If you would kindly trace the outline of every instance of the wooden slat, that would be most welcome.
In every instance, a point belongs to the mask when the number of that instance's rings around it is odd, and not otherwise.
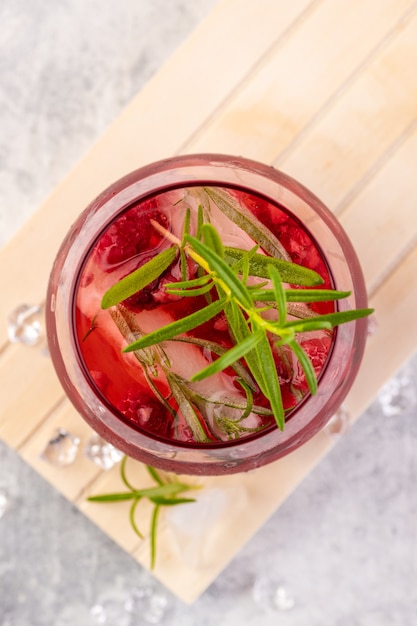
[[[222,109],[186,146],[187,152],[217,151],[226,153],[230,151],[265,162],[273,162],[277,157],[318,113],[321,108],[343,88],[345,83],[359,72],[370,55],[375,54],[386,39],[396,31],[398,22],[402,23],[403,17],[415,3],[410,0],[381,0],[376,8],[374,0],[355,2],[348,0],[323,0],[307,19],[299,24],[290,37],[277,47],[246,84],[228,99]]]
[[[26,347],[16,344],[9,347],[0,358],[1,397],[0,402],[0,435],[8,444],[14,447],[19,446],[43,419],[48,412],[64,397],[61,386],[57,379],[51,360],[43,354],[42,350],[37,347]]]
[[[415,77],[417,65],[417,14],[414,14],[408,23],[399,30],[397,36],[387,39],[387,45],[381,51],[331,104],[324,113],[299,136],[294,144],[274,161],[274,165],[302,182],[318,194],[325,203],[337,214],[346,206],[353,191],[361,184],[391,149],[409,133],[417,119],[417,81]]]
[[[377,331],[369,340],[363,363],[359,375],[347,400],[346,405],[353,416],[358,417],[376,396],[382,385],[388,381],[415,352],[417,347],[417,322],[415,312],[417,308],[417,283],[416,279],[417,265],[417,245],[409,253],[395,269],[375,293],[371,300],[371,305],[375,307],[376,313]]]
[[[354,244],[362,265],[369,293],[373,293],[375,289],[417,239],[417,225],[416,212],[417,198],[416,177],[417,127],[402,145],[380,169],[340,216],[340,221]]]
[[[198,483],[203,482],[205,489],[219,488],[231,491],[230,497],[233,497],[233,488],[239,495],[243,487],[248,502],[244,510],[226,511],[226,515],[208,532],[207,543],[211,542],[215,551],[215,558],[204,563],[200,569],[188,565],[181,559],[166,525],[162,512],[158,537],[158,557],[154,574],[170,589],[184,601],[190,603],[194,601],[227,564],[238,550],[259,528],[274,511],[278,502],[282,502],[305,476],[306,469],[311,470],[318,461],[333,445],[334,441],[323,432],[293,454],[272,465],[247,473],[221,477],[208,477],[204,479],[195,479]],[[129,508],[125,502],[111,507],[82,501],[79,506],[85,514],[125,549],[132,552],[133,556],[145,567],[149,566],[150,547],[149,542],[149,524],[150,508],[138,509],[138,519],[146,540],[138,542],[126,524]],[[88,493],[93,494],[123,490],[123,485],[116,472],[112,471],[90,486]],[[147,478],[140,466],[133,461],[129,461],[130,465],[129,477],[134,476],[137,470],[137,484],[147,485]],[[183,477],[186,482],[192,482],[191,477]],[[245,524],[241,522],[244,513]],[[241,523],[235,523],[237,517]]]

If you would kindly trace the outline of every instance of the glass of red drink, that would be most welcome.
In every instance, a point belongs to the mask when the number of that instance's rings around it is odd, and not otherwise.
[[[143,167],[111,185],[80,215],[60,248],[50,278],[46,305],[47,331],[52,359],[60,380],[71,402],[97,433],[128,455],[163,470],[199,475],[223,474],[250,470],[273,461],[299,447],[321,429],[339,408],[354,380],[365,348],[367,319],[355,320],[332,329],[300,334],[296,339],[310,358],[319,381],[316,395],[310,395],[303,370],[292,353],[283,346],[273,350],[286,417],[284,430],[278,429],[266,399],[254,384],[250,409],[245,410],[245,384],[236,370],[230,367],[204,380],[191,383],[190,378],[233,344],[226,317],[220,313],[178,340],[125,354],[122,349],[137,337],[193,313],[207,304],[206,293],[189,299],[166,289],[166,285],[181,281],[183,270],[178,257],[156,278],[122,303],[104,310],[101,306],[102,295],[115,283],[171,245],[166,233],[179,240],[188,213],[191,233],[197,229],[198,213],[205,212],[228,248],[250,249],[255,243],[245,226],[246,222],[260,235],[262,253],[273,256],[276,252],[268,248],[271,241],[285,259],[316,271],[324,281],[321,287],[352,292],[350,296],[339,301],[292,305],[288,313],[298,317],[367,307],[366,289],[357,256],[340,224],[319,199],[293,179],[271,167],[241,158],[218,155],[180,156]],[[188,279],[198,278],[198,267],[190,259],[186,261]]]

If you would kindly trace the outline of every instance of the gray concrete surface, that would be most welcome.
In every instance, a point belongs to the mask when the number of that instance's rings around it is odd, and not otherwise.
[[[164,591],[170,605],[161,623],[185,626],[241,626],[250,624],[288,626],[414,626],[417,622],[417,454],[417,358],[413,359],[353,428],[255,536],[195,604],[189,608]],[[71,0],[2,0],[0,4],[0,246],[5,243],[162,63],[213,6],[215,0]],[[0,442],[0,494],[6,494],[12,504],[0,520],[0,626],[91,626],[102,622],[111,626],[134,626],[146,623],[144,614],[125,611],[125,603],[152,578],[38,476],[12,451]],[[254,582],[265,574],[275,578],[294,602],[293,608],[269,614],[256,604],[252,594]]]

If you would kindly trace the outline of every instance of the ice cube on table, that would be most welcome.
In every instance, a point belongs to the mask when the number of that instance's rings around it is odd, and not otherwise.
[[[125,604],[125,610],[140,619],[140,623],[144,622],[152,624],[158,624],[163,620],[170,607],[168,598],[156,584],[151,583],[139,587],[131,592],[129,597]]]
[[[342,405],[330,419],[324,427],[324,431],[327,435],[333,439],[337,439],[348,432],[351,424],[351,416],[347,409]]]
[[[90,609],[90,613],[93,619],[95,624],[112,626],[117,624],[117,626],[130,626],[131,622],[131,617],[125,609],[123,601],[120,601],[110,598],[96,604]]]
[[[36,345],[40,340],[42,333],[42,327],[41,323],[42,313],[42,307],[38,305],[34,305],[22,304],[15,308],[8,316],[8,338],[11,343],[21,343],[30,346]]]
[[[106,441],[97,434],[93,434],[88,440],[84,448],[84,452],[85,456],[95,463],[99,467],[104,470],[109,470],[122,460],[124,453],[119,450],[111,444]]]
[[[172,606],[161,585],[156,582],[148,580],[131,590],[115,589],[97,598],[96,603],[90,608],[90,614],[96,624],[124,626],[133,626],[133,624],[158,624],[163,620],[167,612]]]
[[[192,503],[173,506],[166,510],[165,518],[171,538],[172,545],[180,558],[187,566],[198,569],[208,567],[213,563],[214,556],[219,550],[226,531],[235,523],[248,503],[246,489],[242,486],[221,488],[209,487],[188,496],[195,497],[196,501]]]
[[[44,460],[53,465],[62,467],[70,465],[73,463],[76,457],[80,443],[80,438],[71,434],[63,428],[57,428],[54,432],[40,456]]]
[[[272,613],[291,610],[295,605],[295,600],[293,595],[286,585],[281,579],[274,574],[268,574],[262,573],[255,581],[253,589],[253,600],[257,606],[267,613]]]

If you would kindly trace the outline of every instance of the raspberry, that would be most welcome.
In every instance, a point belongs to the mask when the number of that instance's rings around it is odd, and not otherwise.
[[[236,191],[235,193],[238,200],[241,204],[250,210],[253,214],[257,215],[261,215],[269,210],[269,203],[265,200],[260,197],[254,195],[250,193],[241,191]]]
[[[130,209],[115,221],[103,235],[98,243],[96,250],[100,261],[107,271],[111,270],[113,266],[121,263],[141,253],[149,251],[158,246],[164,237],[154,229],[150,223],[151,218],[166,228],[168,224],[168,218],[157,209],[157,205],[154,199],[141,202]]]
[[[282,225],[279,230],[279,239],[289,254],[293,262],[317,271],[320,271],[324,265],[317,249],[310,238],[307,233],[297,226],[292,223],[292,219],[286,224]]]
[[[238,201],[252,213],[268,228],[273,232],[274,232],[277,225],[286,223],[290,217],[286,213],[264,199],[243,191],[235,192]]]
[[[127,394],[124,399],[120,401],[117,408],[130,422],[153,435],[166,438],[173,438],[174,432],[173,417],[163,406],[156,397],[145,391],[140,391],[136,389],[131,389]]]
[[[330,336],[327,335],[321,338],[312,338],[304,341],[300,344],[309,357],[313,365],[317,377],[319,376],[326,362],[332,340]],[[293,380],[293,387],[294,387],[304,392],[308,392],[308,387],[304,372],[301,367],[298,361],[297,362],[296,369]]]

